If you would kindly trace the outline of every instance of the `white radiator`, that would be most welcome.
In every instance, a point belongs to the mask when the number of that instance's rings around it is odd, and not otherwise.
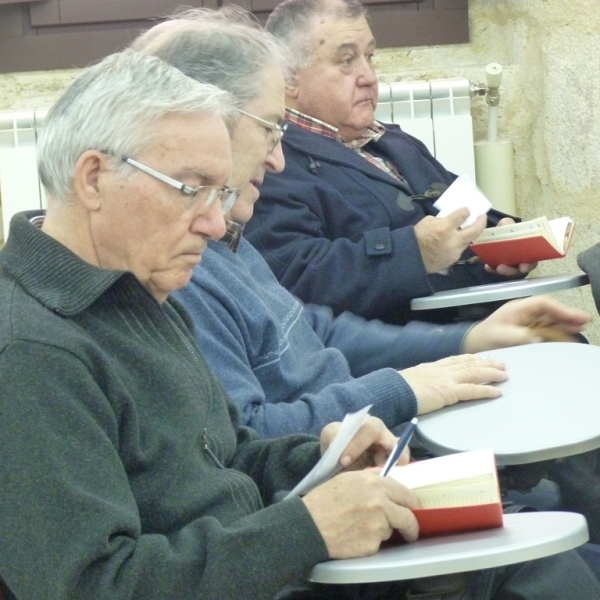
[[[472,120],[470,110],[470,82],[466,79],[444,79],[440,80],[403,82],[388,84],[380,84],[376,118],[381,121],[399,124],[404,130],[423,141],[433,155],[450,171],[475,179]],[[35,151],[37,130],[42,124],[48,109],[23,111],[0,112],[0,195],[2,210],[4,240],[7,236],[10,219],[15,212],[45,207],[45,195],[37,175]]]
[[[451,172],[468,177],[475,183],[475,170],[473,128],[471,112],[470,80],[461,78],[439,80],[400,82],[379,85],[379,100],[376,111],[376,117],[379,121],[399,124],[403,130],[421,140],[435,157]]]
[[[2,206],[2,212],[4,240],[6,240],[10,219],[13,214],[20,211],[45,207],[45,195],[37,174],[36,155],[37,132],[48,110],[43,110],[17,111],[0,113],[0,199]]]

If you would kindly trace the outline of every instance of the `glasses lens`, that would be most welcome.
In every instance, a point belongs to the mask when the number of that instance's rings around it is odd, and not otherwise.
[[[228,188],[223,191],[222,201],[222,209],[224,213],[229,212],[233,207],[236,201],[239,196],[240,190],[236,188]]]
[[[272,150],[274,150],[279,143],[280,143],[287,128],[287,122],[285,122],[276,125],[272,131]]]

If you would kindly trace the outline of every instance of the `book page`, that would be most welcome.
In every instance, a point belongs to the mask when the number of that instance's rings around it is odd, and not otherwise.
[[[483,449],[418,461],[402,467],[395,467],[389,472],[391,476],[411,490],[421,500],[422,508],[438,508],[496,503],[500,501],[496,467],[492,449]]]
[[[573,229],[573,221],[569,216],[555,219],[549,221],[549,225],[557,242],[558,247],[563,254],[565,253],[569,245],[572,231]]]
[[[496,503],[500,501],[499,491],[494,477],[491,474],[482,479],[467,483],[463,482],[462,486],[454,486],[451,484],[443,484],[441,490],[439,485],[429,487],[412,489],[413,493],[418,497],[421,503],[421,508],[445,508],[459,506],[466,506]]]
[[[541,217],[536,219],[519,223],[499,226],[485,229],[482,233],[473,243],[481,243],[495,241],[500,241],[509,239],[529,237],[530,236],[541,235],[547,238],[553,246],[557,247],[554,235],[546,217]]]

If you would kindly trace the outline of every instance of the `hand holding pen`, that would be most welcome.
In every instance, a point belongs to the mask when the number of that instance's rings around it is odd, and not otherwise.
[[[395,448],[389,456],[380,474],[383,477],[387,477],[391,469],[397,462],[410,441],[419,420],[415,417],[410,422],[406,428],[405,428],[400,437]]]

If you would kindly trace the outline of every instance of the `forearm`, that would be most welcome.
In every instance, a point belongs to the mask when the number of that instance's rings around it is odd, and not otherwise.
[[[336,348],[342,352],[348,361],[354,376],[360,376],[378,369],[388,367],[399,369],[407,368],[423,362],[432,362],[461,352],[463,337],[472,325],[465,323],[441,326],[413,320],[404,326],[389,325],[378,320],[366,320],[351,313],[346,312],[334,318],[329,308],[307,304],[305,308],[305,315],[311,326],[326,346]]]

